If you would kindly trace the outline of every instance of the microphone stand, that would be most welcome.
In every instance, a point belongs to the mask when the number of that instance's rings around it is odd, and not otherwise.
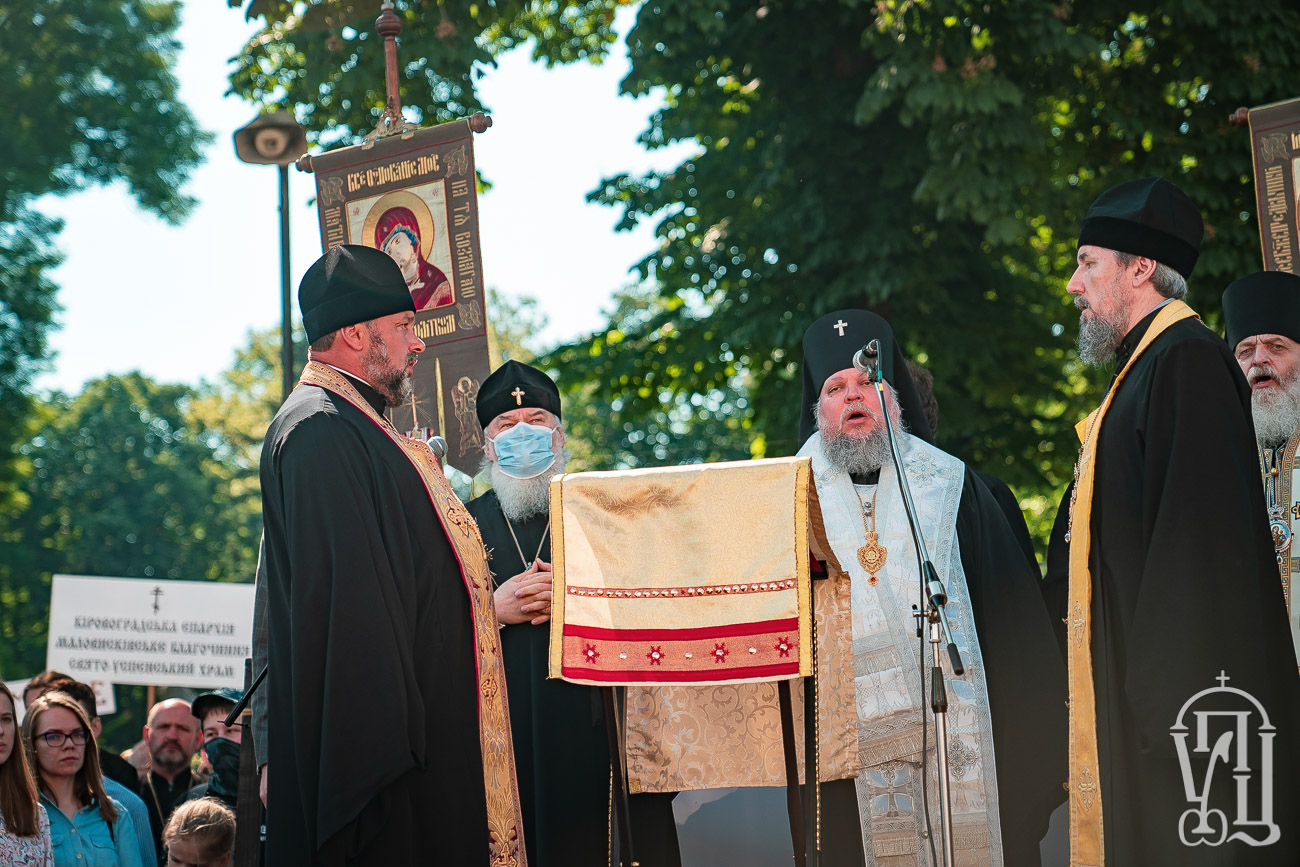
[[[913,616],[917,618],[917,636],[921,636],[922,622],[929,623],[929,641],[932,645],[933,661],[931,676],[931,707],[935,721],[943,866],[951,867],[955,864],[953,826],[947,748],[947,700],[941,663],[940,646],[943,638],[947,638],[947,651],[954,676],[964,674],[964,666],[958,649],[952,637],[945,611],[946,591],[930,559],[918,522],[908,480],[903,468],[896,434],[886,406],[883,379],[879,362],[879,342],[874,340],[853,358],[854,367],[869,374],[876,390],[905,509],[918,558],[921,598],[925,603],[925,611],[913,605]]]

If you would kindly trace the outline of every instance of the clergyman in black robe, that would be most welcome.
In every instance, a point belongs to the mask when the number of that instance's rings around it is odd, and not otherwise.
[[[400,271],[388,256],[370,248],[338,245],[308,270],[298,296],[313,354],[299,385],[278,412],[267,433],[261,464],[269,646],[269,708],[268,863],[278,865],[525,864],[504,696],[485,554],[465,508],[456,500],[427,446],[403,439],[381,414],[402,399],[421,343],[412,333],[413,307]]]
[[[965,466],[955,520],[955,533],[984,671],[994,746],[1002,863],[1012,865],[1039,864],[1039,842],[1046,833],[1051,812],[1065,797],[1065,695],[1063,666],[1053,647],[1053,632],[1041,595],[1037,576],[989,489]],[[851,362],[855,351],[873,338],[879,339],[884,378],[893,388],[912,437],[928,445],[931,433],[902,354],[886,321],[862,310],[841,310],[824,316],[809,327],[804,339],[804,387],[801,441],[816,433],[817,408],[826,397],[826,382],[847,376],[861,389]],[[861,826],[870,819],[861,815],[853,779],[823,783],[823,864],[854,865],[866,863]],[[876,484],[881,472],[851,473],[854,486]],[[928,680],[931,665],[928,646],[922,663]],[[929,706],[917,709],[933,725]],[[862,402],[875,407],[874,390]],[[934,762],[932,739],[925,761]],[[939,846],[939,828],[933,827],[935,847]],[[913,477],[913,488],[928,482]],[[830,506],[822,499],[823,515]],[[831,652],[855,652],[846,647]]]
[[[566,456],[559,390],[544,372],[513,360],[505,363],[482,383],[476,402],[477,417],[485,432],[485,462],[494,488],[467,504],[490,553],[509,699],[512,729],[528,858],[533,867],[593,867],[610,863],[611,850],[610,758],[603,702],[598,688],[548,679],[550,568],[550,479],[565,470]],[[679,862],[670,795],[638,795],[631,798],[635,857],[642,863],[668,866]]]
[[[1105,863],[1110,864],[1300,864],[1300,822],[1293,788],[1300,771],[1294,734],[1300,730],[1300,693],[1259,481],[1247,385],[1226,345],[1181,300],[1202,239],[1201,217],[1186,195],[1161,177],[1120,183],[1096,200],[1080,231],[1079,268],[1068,286],[1081,310],[1080,356],[1092,364],[1114,359],[1116,373],[1100,411],[1086,420],[1084,460],[1057,522],[1045,591],[1066,627],[1065,643],[1082,680],[1071,682],[1072,708],[1080,707],[1088,679],[1081,651],[1090,647]],[[1099,790],[1079,741],[1071,746],[1081,776],[1072,779],[1077,821],[1071,831],[1078,862],[1091,863],[1074,828],[1086,828]],[[1277,732],[1267,756],[1258,737],[1262,708]],[[1079,590],[1091,592],[1089,613],[1069,586],[1080,576]],[[1212,717],[1200,712],[1230,710],[1246,716]]]

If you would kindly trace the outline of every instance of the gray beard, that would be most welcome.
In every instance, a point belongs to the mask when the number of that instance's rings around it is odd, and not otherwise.
[[[1077,343],[1079,357],[1085,363],[1091,365],[1100,365],[1109,362],[1114,356],[1126,333],[1116,325],[1094,314],[1090,319],[1081,319]]]
[[[878,428],[864,437],[856,437],[840,434],[830,437],[823,433],[823,450],[830,465],[839,471],[851,474],[870,474],[878,471],[887,463],[891,461],[888,433],[882,428]],[[901,455],[906,453],[907,441],[900,435],[898,444]]]
[[[1252,411],[1257,441],[1262,446],[1270,446],[1290,438],[1300,432],[1300,375],[1283,386],[1280,392],[1270,395],[1262,395],[1252,394]]]
[[[378,332],[371,322],[366,322],[365,325],[374,341],[363,360],[363,370],[366,380],[385,400],[388,407],[395,408],[409,400],[413,393],[412,378],[406,374],[405,366],[418,356],[409,353],[402,367],[394,367],[390,362],[389,353],[385,344],[380,339]]]
[[[554,476],[564,472],[570,452],[565,447],[557,456],[551,467],[540,475],[530,479],[516,479],[502,472],[495,461],[488,461],[489,477],[504,515],[511,521],[522,521],[548,511],[550,504],[550,481]]]

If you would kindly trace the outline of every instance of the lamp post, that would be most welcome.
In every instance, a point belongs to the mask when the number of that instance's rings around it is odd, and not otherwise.
[[[273,164],[279,166],[280,195],[281,288],[282,314],[282,401],[288,397],[293,387],[293,352],[289,239],[288,166],[307,150],[305,130],[289,112],[277,112],[260,115],[233,135],[238,159],[251,164]]]

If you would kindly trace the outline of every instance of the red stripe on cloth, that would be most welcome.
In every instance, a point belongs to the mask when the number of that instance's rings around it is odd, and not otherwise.
[[[614,683],[653,681],[667,683],[708,683],[724,679],[728,681],[750,678],[754,680],[771,679],[786,676],[799,676],[798,660],[794,660],[788,663],[731,668],[704,668],[694,671],[680,671],[655,669],[636,671],[617,669],[612,671],[572,666],[562,666],[562,673],[565,678]]]
[[[797,635],[798,617],[777,620],[759,621],[721,626],[678,629],[616,629],[580,626],[566,623],[562,634],[567,637],[623,641],[679,641],[747,636],[779,631],[793,631]]]

